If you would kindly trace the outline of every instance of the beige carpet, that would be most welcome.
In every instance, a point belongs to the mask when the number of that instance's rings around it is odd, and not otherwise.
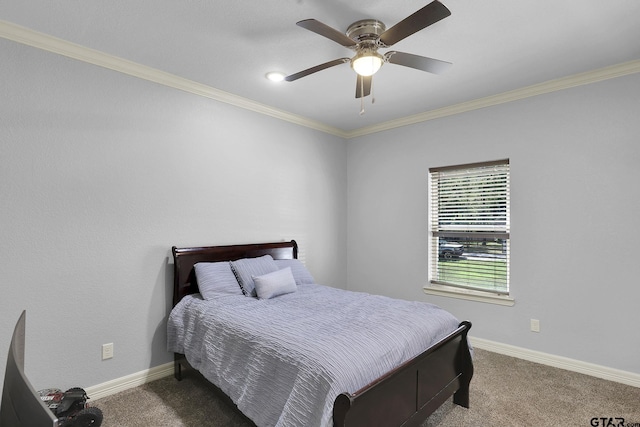
[[[428,419],[423,427],[498,426],[568,426],[585,427],[606,425],[612,417],[612,425],[618,426],[620,422],[614,418],[625,418],[625,426],[640,427],[640,389],[476,349],[474,362],[475,374],[471,384],[471,408],[467,409],[456,406],[449,401]],[[189,372],[183,381],[178,382],[171,376],[127,391],[90,402],[102,409],[104,416],[103,427],[127,427],[172,426],[250,427],[252,423],[235,411],[197,373]],[[597,425],[592,418],[598,418]],[[606,418],[605,424],[601,418]]]

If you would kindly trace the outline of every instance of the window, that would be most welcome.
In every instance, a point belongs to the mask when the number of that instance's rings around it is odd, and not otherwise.
[[[509,265],[510,201],[509,160],[497,161],[429,169],[430,182],[430,237],[431,242],[430,277],[430,284],[462,294],[489,294],[505,297],[509,295]]]

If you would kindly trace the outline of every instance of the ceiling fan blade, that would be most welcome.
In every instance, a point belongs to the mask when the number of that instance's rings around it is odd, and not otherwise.
[[[416,12],[406,18],[384,32],[379,39],[384,45],[388,47],[413,34],[435,23],[451,14],[450,10],[439,1],[435,0]]]
[[[330,27],[323,23],[314,19],[308,19],[297,22],[296,25],[330,39],[346,47],[356,47],[356,42],[334,28]]]
[[[368,96],[371,92],[372,78],[374,76],[362,76],[358,74],[357,76],[356,89],[356,98],[360,98]]]
[[[345,63],[350,61],[350,58],[342,58],[331,61],[312,67],[296,73],[286,76],[283,80],[290,82],[294,81],[298,79],[328,68]]]
[[[404,66],[436,74],[440,74],[444,72],[452,66],[452,63],[422,56],[402,52],[390,51],[385,54],[385,60],[390,63]]]

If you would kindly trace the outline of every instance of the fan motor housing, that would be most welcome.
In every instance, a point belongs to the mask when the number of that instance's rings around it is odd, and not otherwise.
[[[367,40],[377,40],[386,29],[385,25],[380,21],[373,19],[366,19],[355,22],[349,26],[346,32],[347,36],[358,43]]]

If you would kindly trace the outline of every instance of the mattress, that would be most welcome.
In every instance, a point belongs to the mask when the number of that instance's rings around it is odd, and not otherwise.
[[[199,294],[189,295],[174,307],[168,320],[168,351],[185,354],[188,362],[231,398],[238,408],[258,426],[298,427],[303,426],[332,426],[333,400],[342,392],[352,393],[422,352],[457,328],[460,323],[451,313],[429,303],[392,299],[387,297],[343,290],[315,284],[298,285],[296,292],[265,300],[238,295],[228,295],[212,300],[204,300]]]

